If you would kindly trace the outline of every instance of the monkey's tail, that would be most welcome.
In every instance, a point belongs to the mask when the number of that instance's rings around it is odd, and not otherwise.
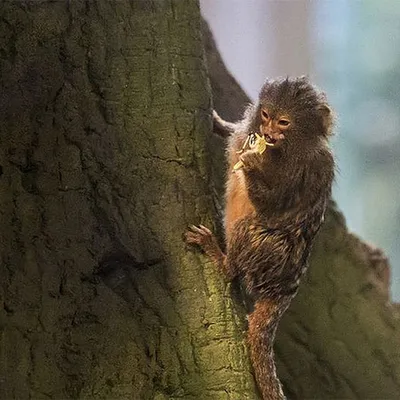
[[[251,357],[257,384],[264,400],[281,400],[285,399],[281,384],[276,373],[276,368],[274,360],[273,344],[278,323],[282,315],[289,305],[289,301],[276,302],[266,299],[260,299],[255,304],[254,310],[249,316],[249,322],[248,339]]]

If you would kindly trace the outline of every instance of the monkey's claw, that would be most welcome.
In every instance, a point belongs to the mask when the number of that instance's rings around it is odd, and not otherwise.
[[[202,249],[209,257],[214,258],[221,253],[217,240],[213,233],[206,227],[202,225],[197,226],[191,225],[189,230],[185,234],[186,243],[199,245]]]
[[[191,225],[189,230],[186,232],[185,236],[186,242],[192,244],[196,244],[202,247],[207,246],[207,245],[212,243],[215,239],[213,234],[212,233],[209,229],[202,225],[197,226],[193,225]]]
[[[206,227],[202,225],[197,226],[191,225],[189,229],[185,234],[186,243],[199,245],[204,252],[217,266],[229,279],[232,279],[232,275],[226,268],[226,255],[222,251],[214,234]]]

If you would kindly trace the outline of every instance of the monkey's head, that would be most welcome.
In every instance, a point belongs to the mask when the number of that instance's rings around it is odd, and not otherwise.
[[[254,109],[252,121],[253,129],[263,135],[271,148],[287,147],[300,148],[318,143],[320,139],[326,139],[331,133],[333,119],[331,110],[323,93],[317,91],[305,77],[268,81],[264,84],[260,92],[258,105]]]

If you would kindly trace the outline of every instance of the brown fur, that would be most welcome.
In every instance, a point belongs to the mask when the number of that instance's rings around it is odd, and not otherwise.
[[[234,125],[224,122],[214,113],[214,126],[218,126],[217,132],[229,140],[227,153],[229,166],[226,188],[225,234],[227,246],[227,255],[222,252],[213,234],[205,226],[193,227],[186,235],[187,242],[199,244],[218,266],[227,279],[240,278],[249,294],[255,301],[254,311],[249,316],[248,342],[256,379],[264,400],[275,400],[284,398],[280,382],[277,377],[273,356],[273,343],[279,320],[297,292],[300,278],[306,270],[308,258],[314,238],[321,225],[327,202],[330,196],[334,172],[334,161],[327,143],[332,124],[332,115],[324,97],[304,78],[267,81],[261,90],[258,104],[249,107],[242,121]],[[270,147],[262,154],[247,149],[238,155],[248,135],[259,132],[274,143],[274,147]],[[239,159],[243,161],[244,167],[232,173],[233,166]]]

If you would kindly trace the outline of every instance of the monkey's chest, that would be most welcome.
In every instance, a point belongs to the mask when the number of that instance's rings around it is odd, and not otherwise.
[[[226,240],[229,241],[235,224],[240,220],[251,214],[255,211],[254,207],[249,199],[245,183],[244,176],[241,172],[232,174],[227,183],[225,217],[225,226]]]

